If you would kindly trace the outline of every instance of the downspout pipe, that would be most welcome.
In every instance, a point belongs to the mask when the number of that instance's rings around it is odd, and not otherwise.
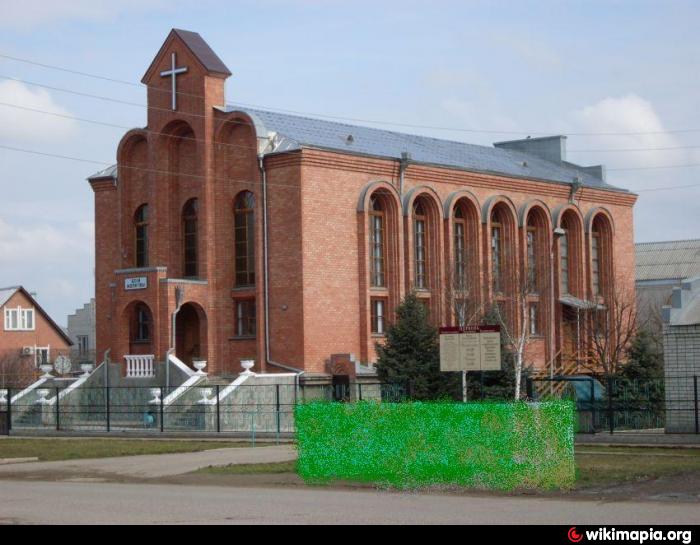
[[[405,171],[406,171],[411,160],[411,154],[405,151],[401,153],[401,158],[399,162],[399,195],[401,199],[403,199],[404,179]]]
[[[169,369],[170,355],[175,352],[176,342],[176,317],[182,306],[182,302],[184,294],[181,287],[177,287],[175,292],[176,298],[176,307],[171,316],[171,345],[167,351],[165,364],[166,370],[165,384],[166,392],[169,392]]]
[[[269,316],[270,312],[269,295],[269,255],[268,232],[268,211],[267,180],[266,171],[264,165],[264,154],[258,154],[258,166],[261,174],[262,182],[263,206],[263,246],[264,288],[264,303],[265,355],[265,363],[275,367],[289,371],[298,374],[294,382],[298,381],[298,377],[302,375],[304,371],[300,369],[271,360],[270,339],[270,321]]]

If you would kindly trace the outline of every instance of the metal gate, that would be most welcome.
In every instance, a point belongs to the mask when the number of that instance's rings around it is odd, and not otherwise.
[[[577,413],[577,433],[591,433],[606,431],[612,433],[616,431],[657,432],[665,428],[666,408],[664,401],[664,379],[629,379],[620,377],[558,376],[559,377],[527,379],[528,398],[535,400],[558,399],[570,399],[574,402]]]
[[[0,409],[0,435],[9,435],[9,415],[6,410]]]

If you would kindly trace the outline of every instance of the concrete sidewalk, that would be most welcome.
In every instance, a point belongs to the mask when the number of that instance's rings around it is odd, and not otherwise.
[[[16,476],[22,476],[55,474],[82,475],[105,475],[147,479],[179,475],[197,470],[209,466],[220,466],[232,464],[272,463],[292,461],[297,458],[296,449],[290,445],[280,445],[249,448],[223,448],[197,452],[128,456],[107,458],[8,464],[0,466],[0,479]]]

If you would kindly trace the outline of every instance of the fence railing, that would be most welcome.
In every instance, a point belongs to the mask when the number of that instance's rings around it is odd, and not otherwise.
[[[575,402],[578,415],[578,431],[583,433],[608,432],[643,432],[700,433],[700,400],[698,389],[700,377],[690,375],[640,379],[634,379],[617,376],[577,377],[564,376],[549,378],[531,378],[526,381],[527,397],[532,400],[539,400],[567,398]]]
[[[294,433],[294,408],[297,403],[316,399],[345,402],[366,401],[400,402],[420,399],[419,390],[412,385],[360,382],[348,384],[328,385],[280,384],[241,384],[232,389],[225,385],[201,384],[179,388],[178,395],[168,397],[176,389],[160,387],[81,386],[72,390],[68,387],[39,387],[28,395],[18,396],[19,391],[8,387],[0,391],[0,413],[6,414],[4,427],[15,431],[48,430],[84,432],[137,432],[237,433],[255,436],[261,434],[280,436]],[[700,433],[700,414],[699,377],[692,376],[651,379],[628,379],[617,377],[581,377],[528,378],[525,382],[526,396],[529,401],[566,398],[574,401],[577,413],[577,431],[582,433],[607,432],[615,433],[628,431]],[[468,400],[509,401],[514,397],[509,386],[482,376],[468,383]],[[441,398],[461,401],[461,387],[448,392]]]
[[[291,384],[242,384],[233,390],[223,385],[194,385],[180,390],[173,402],[167,403],[168,396],[176,389],[161,387],[82,387],[72,390],[62,387],[41,388],[37,395],[17,397],[12,389],[6,389],[5,402],[0,404],[0,412],[7,414],[7,428],[16,431],[133,432],[172,432],[237,433],[255,436],[262,434],[278,436],[295,432],[293,414],[295,405],[306,400],[353,401],[367,400],[388,401],[405,400],[404,389],[396,385],[376,383],[363,383],[344,388],[329,386],[307,386]]]

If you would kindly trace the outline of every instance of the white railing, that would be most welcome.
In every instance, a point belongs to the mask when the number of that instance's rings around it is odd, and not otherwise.
[[[149,378],[155,376],[154,359],[154,355],[124,355],[127,365],[126,378]]]

